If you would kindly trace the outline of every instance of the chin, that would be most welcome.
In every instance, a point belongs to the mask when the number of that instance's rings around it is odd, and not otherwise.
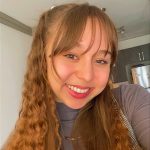
[[[79,103],[81,104],[68,104],[66,103],[64,104],[73,109],[80,109],[86,105],[86,103],[81,103],[83,104]]]

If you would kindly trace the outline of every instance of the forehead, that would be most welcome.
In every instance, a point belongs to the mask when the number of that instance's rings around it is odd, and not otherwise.
[[[77,46],[87,50],[90,49],[92,49],[96,51],[101,50],[108,50],[108,41],[106,37],[106,35],[105,28],[104,30],[102,23],[101,25],[97,19],[96,19],[93,21],[89,18],[87,21],[85,28],[85,29],[81,38],[78,42]]]
[[[93,50],[97,51],[101,49],[104,50],[108,50],[109,45],[108,40],[109,42],[108,37],[106,39],[107,32],[105,31],[107,31],[104,24],[101,20],[96,17],[88,17],[83,24],[79,24],[77,30],[75,25],[75,29],[71,26],[66,26],[66,24],[61,28],[59,29],[66,29],[64,30],[58,30],[61,31],[56,33],[60,33],[60,34],[56,36],[57,38],[53,35],[49,41],[48,39],[47,48],[45,48],[51,50],[51,52],[55,55],[56,55],[64,51],[70,50],[76,47],[80,47],[80,51],[82,49],[86,50],[90,50],[92,47],[92,51],[94,52]],[[75,32],[76,31],[78,32]]]

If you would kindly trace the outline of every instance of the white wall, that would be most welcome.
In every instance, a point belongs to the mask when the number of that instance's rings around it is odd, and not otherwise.
[[[138,37],[135,38],[122,41],[119,42],[118,49],[120,50],[129,48],[138,46],[150,43],[150,34],[146,35]]]
[[[2,129],[2,122],[1,124],[2,120],[2,107],[1,103],[2,95],[2,68],[1,70],[2,66],[2,49],[1,51],[2,47],[2,41],[1,43],[2,39],[2,27],[0,23],[0,133]],[[0,144],[1,146],[2,137],[1,132],[0,135]]]
[[[25,65],[27,54],[30,48],[32,37],[28,35],[13,29],[2,24],[0,24],[0,148],[14,127],[16,120],[18,117],[19,106],[20,106],[21,93],[23,78],[25,71]]]

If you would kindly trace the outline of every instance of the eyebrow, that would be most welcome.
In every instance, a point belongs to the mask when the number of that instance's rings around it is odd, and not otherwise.
[[[98,51],[97,49],[97,53],[108,55],[112,55],[112,52],[109,50],[103,49],[99,49]],[[78,48],[83,48],[82,44],[78,42],[77,43],[75,47]]]
[[[100,50],[102,49],[98,50],[98,54],[99,53],[107,55],[112,55],[112,52],[108,50]]]

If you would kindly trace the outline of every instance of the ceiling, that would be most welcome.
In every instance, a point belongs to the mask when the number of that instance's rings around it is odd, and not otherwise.
[[[115,24],[117,28],[119,28],[124,25],[125,31],[124,35],[119,33],[119,36],[120,40],[124,40],[136,37],[145,35],[150,34],[150,0],[85,0],[75,0],[77,1],[69,0],[0,0],[0,10],[4,13],[14,18],[31,27],[32,27],[36,26],[39,17],[42,12],[50,8],[51,6],[71,2],[83,3],[87,2],[91,4],[95,5],[101,8],[103,7],[106,8],[106,13],[108,14]]]

